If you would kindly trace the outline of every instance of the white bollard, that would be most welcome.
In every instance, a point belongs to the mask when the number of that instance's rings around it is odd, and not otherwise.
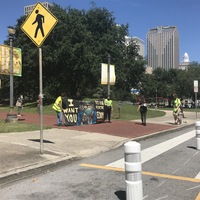
[[[196,133],[197,145],[197,149],[200,150],[200,121],[197,121],[195,124],[196,129]]]
[[[141,145],[137,142],[134,141],[130,141],[124,144],[125,154],[125,172],[126,192],[126,200],[141,200],[143,199],[143,195],[142,176],[141,155]]]

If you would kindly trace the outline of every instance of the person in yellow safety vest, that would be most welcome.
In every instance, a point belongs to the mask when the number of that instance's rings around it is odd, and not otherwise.
[[[66,96],[66,94],[64,93],[62,93],[61,96],[57,97],[56,101],[55,102],[52,107],[56,112],[57,114],[57,124],[58,126],[62,126],[63,125],[62,122],[63,115],[62,112],[63,108],[62,107],[62,98]]]
[[[180,110],[181,102],[177,95],[176,94],[172,95],[174,96],[174,100],[173,107],[174,105],[173,114],[175,122],[175,124],[181,124],[182,122],[182,121],[179,116]]]
[[[103,122],[106,122],[104,121],[108,118],[109,123],[111,123],[111,112],[113,107],[112,106],[112,100],[110,99],[110,95],[108,95],[107,99],[104,100],[104,118]]]

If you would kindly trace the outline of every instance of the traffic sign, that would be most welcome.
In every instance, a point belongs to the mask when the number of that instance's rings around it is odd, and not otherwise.
[[[22,25],[21,28],[24,33],[39,47],[41,46],[49,34],[58,22],[57,18],[47,9],[39,2],[38,2],[35,7]]]

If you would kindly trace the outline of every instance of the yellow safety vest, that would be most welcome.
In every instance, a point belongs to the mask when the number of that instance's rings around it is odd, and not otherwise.
[[[110,107],[111,105],[112,107],[112,100],[105,99],[105,105]]]
[[[62,105],[62,99],[60,95],[56,100],[52,107],[56,112],[62,112],[62,108],[59,106]]]
[[[177,111],[177,109],[181,104],[181,102],[179,98],[176,98],[174,102],[174,111]]]

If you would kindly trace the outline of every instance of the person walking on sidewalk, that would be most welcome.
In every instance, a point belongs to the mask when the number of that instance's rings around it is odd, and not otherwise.
[[[146,126],[146,120],[147,110],[147,106],[144,98],[143,96],[139,102],[137,112],[140,112],[141,119],[142,125]]]
[[[179,116],[180,115],[182,115],[183,118],[185,118],[183,107],[184,101],[185,100],[181,99],[180,110]]]
[[[62,109],[63,111],[62,104],[62,97],[63,99],[66,95],[64,92],[60,94],[62,95],[58,97],[57,98],[55,102],[52,107],[56,112],[57,116],[57,124],[58,126],[62,126],[63,125],[62,120],[63,116]]]
[[[108,95],[107,99],[104,100],[104,118],[103,122],[106,122],[104,121],[108,118],[109,123],[111,123],[111,113],[113,108],[112,104],[112,100],[110,99],[110,95]]]
[[[18,109],[17,114],[17,116],[21,116],[21,111],[23,107],[23,95],[20,95],[18,99],[17,100],[16,105]]]
[[[173,107],[174,105],[173,113],[175,124],[181,124],[182,122],[182,121],[179,116],[180,110],[181,112],[180,106],[181,108],[181,102],[177,95],[178,94],[174,94],[173,96],[174,98]]]

